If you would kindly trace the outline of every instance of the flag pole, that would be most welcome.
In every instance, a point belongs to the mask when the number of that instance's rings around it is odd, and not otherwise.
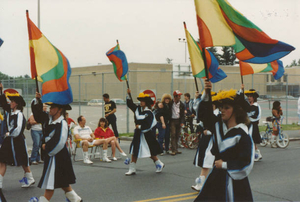
[[[199,92],[197,81],[195,76],[194,78],[196,89],[196,91]]]
[[[37,75],[35,77],[36,88],[36,92],[39,93],[39,88],[38,84]]]
[[[210,120],[212,121],[213,112],[212,99],[211,94],[211,90],[209,89],[207,90],[209,98],[209,103],[211,103],[210,107],[209,108],[208,117],[209,115],[208,120]],[[204,46],[202,49],[203,58],[205,67],[205,70],[206,80],[209,81],[209,77],[207,64],[205,52],[206,50]],[[215,128],[214,126],[211,127],[215,130],[213,132],[212,130],[215,140],[217,152],[215,153],[217,153],[216,157],[219,153],[219,150]]]

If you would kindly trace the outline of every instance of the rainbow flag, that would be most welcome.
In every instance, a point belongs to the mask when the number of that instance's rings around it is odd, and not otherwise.
[[[278,80],[280,78],[284,75],[284,69],[282,61],[278,60],[270,63],[260,64],[256,64],[243,62],[241,61],[239,62],[240,66],[240,71],[242,76],[256,73],[267,72],[272,72],[274,79]]]
[[[205,66],[203,58],[202,49],[199,43],[197,43],[187,29],[185,23],[184,24],[185,32],[187,41],[188,49],[190,56],[191,63],[193,76],[195,77],[202,78],[206,76],[205,73]],[[227,76],[223,70],[219,68],[219,65],[217,60],[213,54],[209,51],[205,49],[205,53],[206,61],[208,69],[210,81],[214,83],[219,81],[227,77]]]
[[[119,43],[117,43],[117,45],[109,50],[106,54],[109,59],[112,63],[113,64],[114,72],[117,78],[121,81],[126,80],[126,75],[128,71],[128,65],[125,53],[124,52],[120,50]]]
[[[256,63],[268,63],[277,60],[293,51],[295,48],[292,46],[277,40],[272,39],[265,33],[230,5],[227,0],[195,0],[195,4],[197,15],[197,21],[199,30],[200,42],[204,47],[219,46],[233,46],[235,50],[237,59],[245,62]]]
[[[73,103],[73,97],[71,87],[69,83],[69,78],[71,74],[71,70],[69,62],[67,58],[63,54],[63,53],[54,46],[51,43],[42,33],[29,18],[28,10],[26,12],[28,29],[29,39],[29,44],[31,67],[31,73],[32,79],[37,78],[42,84],[42,103],[54,103],[63,105]]]
[[[1,47],[4,41],[0,38],[0,47]]]

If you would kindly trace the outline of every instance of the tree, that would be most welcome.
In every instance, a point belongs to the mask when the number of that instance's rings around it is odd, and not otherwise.
[[[166,60],[168,64],[172,64],[173,59],[169,58],[166,58]]]
[[[218,61],[219,65],[220,64],[221,56],[217,51],[217,48],[215,47],[211,47],[206,49],[208,50],[215,56]]]
[[[218,62],[222,65],[234,65],[235,63],[236,58],[233,47],[231,47],[223,46],[222,49],[223,53],[224,54],[220,55],[220,62]]]
[[[290,67],[297,66],[296,60],[293,60],[291,64],[290,63]]]

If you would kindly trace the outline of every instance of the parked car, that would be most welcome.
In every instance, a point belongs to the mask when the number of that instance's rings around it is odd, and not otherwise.
[[[90,100],[87,104],[89,106],[101,106],[103,104],[103,100],[101,99],[94,99]]]
[[[118,105],[125,105],[126,103],[123,99],[117,98],[113,98],[115,99],[109,99],[115,102],[117,106]]]
[[[278,98],[285,99],[287,98],[288,99],[298,99],[290,95],[282,95],[284,96],[281,96]]]

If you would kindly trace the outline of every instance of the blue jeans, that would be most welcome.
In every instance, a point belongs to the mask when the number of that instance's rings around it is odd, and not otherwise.
[[[165,151],[168,151],[169,150],[170,136],[170,129],[169,124],[166,124],[166,128],[164,130],[162,127],[162,123],[158,122],[157,125],[158,130],[159,132],[158,137],[158,141],[160,146],[163,152],[163,142],[165,139]]]
[[[33,146],[31,155],[30,160],[31,162],[35,161],[39,161],[40,159],[39,150],[41,146],[42,135],[43,137],[42,131],[31,130],[31,135],[33,142]]]

